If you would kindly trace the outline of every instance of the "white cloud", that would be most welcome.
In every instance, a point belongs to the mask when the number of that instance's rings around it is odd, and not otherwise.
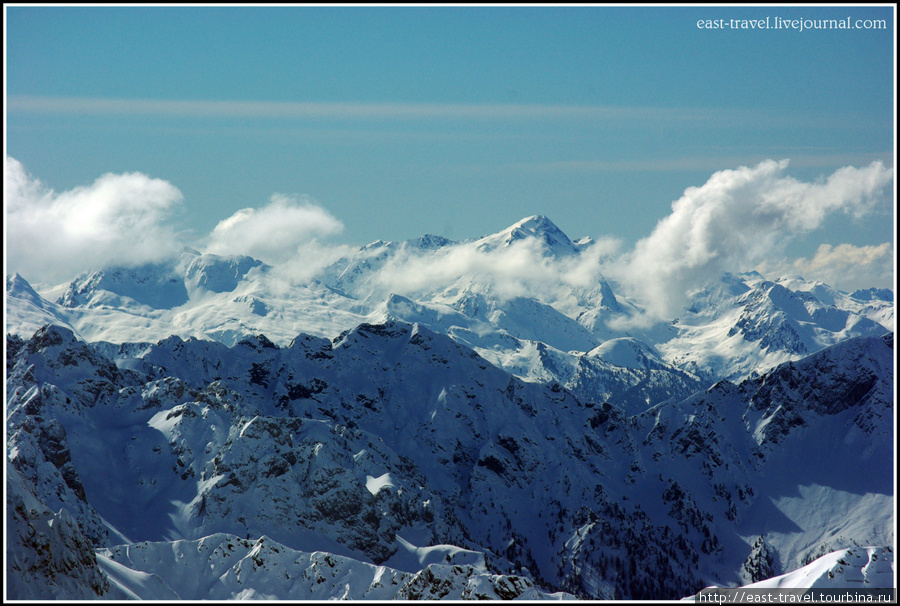
[[[343,224],[324,209],[307,200],[299,200],[294,197],[276,194],[271,197],[269,204],[259,209],[244,208],[218,223],[210,235],[206,252],[225,255],[246,254],[272,264],[280,263],[296,257],[301,246],[317,238],[339,233],[343,228]]]
[[[803,258],[779,261],[764,261],[755,269],[765,275],[797,274],[808,280],[818,280],[841,290],[848,291],[869,287],[892,288],[894,273],[894,252],[891,243],[883,243],[879,245],[859,246],[843,243],[835,246],[821,243],[812,259]]]
[[[864,168],[845,167],[810,184],[784,175],[788,163],[768,160],[757,165],[717,172],[702,186],[688,188],[650,235],[622,254],[619,240],[603,239],[576,256],[547,256],[536,240],[520,240],[493,250],[480,249],[477,242],[462,243],[425,254],[406,249],[388,258],[367,284],[374,294],[440,292],[463,278],[492,289],[499,297],[532,296],[563,310],[576,307],[571,288],[592,289],[605,277],[618,284],[618,293],[647,308],[649,319],[671,319],[681,311],[686,295],[723,272],[755,268],[762,273],[796,273],[846,290],[892,283],[892,246],[822,245],[812,259],[784,259],[784,247],[793,237],[819,228],[830,214],[865,215],[878,201],[880,192],[893,178],[893,171],[877,161]],[[102,176],[90,185],[57,194],[29,175],[18,161],[6,158],[5,189],[8,270],[21,272],[29,281],[50,282],[71,278],[81,271],[112,265],[130,265],[158,261],[181,249],[182,242],[165,220],[181,203],[181,192],[168,182],[137,173]],[[350,249],[325,243],[321,240],[343,230],[343,223],[309,199],[275,194],[264,207],[242,209],[220,222],[197,248],[221,255],[246,254],[276,266],[275,273],[289,284],[307,280]]]
[[[479,250],[474,243],[458,244],[424,256],[400,253],[391,258],[379,271],[374,280],[384,291],[408,294],[442,289],[451,285],[461,277],[470,277],[473,282],[489,286],[501,297],[522,296],[533,290],[533,286],[539,285],[553,278],[553,270],[549,260],[542,255],[536,241],[523,240],[512,243],[509,247],[491,251]]]
[[[393,251],[361,288],[365,295],[377,298],[393,293],[415,298],[427,293],[444,293],[454,298],[459,287],[473,285],[476,290],[489,289],[492,295],[498,298],[532,297],[563,310],[576,306],[571,289],[595,289],[601,277],[601,263],[617,252],[621,242],[613,239],[602,239],[577,255],[556,257],[548,254],[538,239],[521,239],[496,248],[483,248],[480,241],[469,241],[447,246],[438,250],[423,252],[416,249],[401,249]],[[378,255],[384,254],[378,249],[374,249]]]
[[[151,178],[141,173],[105,174],[92,184],[57,193],[29,175],[17,160],[6,156],[4,194],[6,210],[7,271],[22,273],[28,280],[50,282],[68,279],[83,271],[111,265],[128,266],[162,260],[181,248],[175,230],[165,224],[166,217],[182,203],[182,194],[175,186],[163,180]]]
[[[741,271],[765,261],[782,257],[785,244],[794,237],[820,227],[827,215],[840,211],[857,217],[866,214],[878,200],[877,196],[893,178],[893,170],[885,168],[880,161],[863,168],[845,167],[814,183],[806,183],[784,175],[788,162],[767,160],[752,168],[744,167],[716,172],[703,186],[687,188],[682,197],[673,203],[671,214],[660,221],[650,236],[639,241],[632,252],[605,270],[613,277],[656,318],[669,318],[678,313],[687,293],[724,271]]]
[[[848,244],[840,244],[835,247],[828,244],[822,244],[818,249],[814,258],[807,263],[805,259],[800,259],[794,263],[795,267],[806,267],[811,271],[818,271],[829,268],[843,269],[854,266],[867,265],[881,260],[888,259],[892,256],[892,249],[890,243],[884,243],[880,245],[858,247]]]
[[[183,196],[176,187],[164,180],[151,178],[141,173],[105,174],[92,184],[57,193],[27,173],[20,161],[7,157],[5,161],[4,188],[7,272],[20,272],[29,281],[51,283],[72,279],[81,272],[111,266],[129,266],[162,261],[178,253],[185,244],[173,225],[166,222],[181,205]],[[267,205],[259,209],[245,208],[220,222],[206,240],[208,252],[220,254],[247,254],[274,265],[295,259],[302,248],[306,256],[301,271],[294,269],[286,273],[299,278],[308,277],[328,259],[333,259],[337,251],[314,245],[316,238],[341,232],[343,224],[320,207],[306,201],[275,193]]]

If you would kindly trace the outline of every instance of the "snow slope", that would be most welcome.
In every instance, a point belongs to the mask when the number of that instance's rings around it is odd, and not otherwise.
[[[327,600],[340,599],[373,600],[434,600],[493,599],[516,600],[573,599],[570,595],[562,593],[549,594],[541,591],[527,578],[487,573],[484,568],[467,564],[432,563],[413,573],[322,552],[303,552],[291,549],[264,536],[252,541],[225,534],[214,534],[195,541],[142,543],[99,550],[97,558],[99,567],[110,579],[113,586],[139,599],[222,600],[255,599]]]
[[[496,234],[460,243],[429,235],[403,242],[376,242],[345,255],[310,279],[296,280],[250,257],[224,257],[187,250],[169,263],[132,268],[107,268],[88,273],[65,285],[34,291],[21,275],[7,278],[7,331],[26,338],[46,322],[69,327],[89,342],[154,342],[172,335],[220,341],[229,346],[261,332],[283,347],[300,332],[330,338],[359,324],[399,320],[427,327],[473,349],[493,364],[531,382],[558,382],[584,398],[605,399],[636,413],[669,397],[680,398],[719,379],[739,380],[852,337],[883,335],[893,324],[893,293],[869,289],[849,294],[795,277],[767,281],[757,274],[726,275],[696,293],[680,317],[638,330],[633,320],[642,314],[640,307],[613,292],[615,285],[599,275],[592,287],[574,286],[590,259],[592,242],[583,239],[574,243],[545,216],[529,217]],[[509,293],[510,286],[489,268],[507,263],[527,281],[523,260],[536,264],[535,272],[558,277],[552,287],[531,279],[532,291]]]
[[[757,274],[727,275],[695,294],[680,318],[642,330],[622,330],[623,321],[642,313],[639,307],[614,292],[615,286],[600,275],[594,288],[572,286],[577,280],[564,274],[584,267],[592,242],[574,243],[545,216],[529,217],[496,234],[458,243],[431,235],[403,242],[376,242],[352,252],[321,270],[313,280],[294,280],[251,257],[224,257],[187,250],[169,263],[130,268],[102,268],[79,277],[68,284],[35,292],[21,276],[7,278],[7,331],[25,338],[46,321],[69,326],[86,340],[115,342],[155,341],[171,335],[215,339],[229,345],[260,332],[282,345],[301,332],[330,338],[362,322],[376,322],[392,318],[423,324],[465,343],[514,373],[526,367],[534,380],[549,374],[536,356],[527,354],[528,342],[540,342],[561,353],[586,352],[613,338],[635,338],[681,372],[692,372],[702,379],[741,378],[854,336],[882,334],[893,328],[893,293],[871,289],[849,294],[793,276],[769,282]],[[564,275],[556,286],[510,297],[502,290],[509,287],[477,269],[525,259]],[[409,273],[440,271],[439,278]],[[461,274],[447,268],[459,265]]]
[[[223,257],[187,250],[168,263],[128,268],[99,268],[58,287],[33,289],[21,275],[7,277],[7,575],[12,598],[140,597],[145,599],[336,598],[678,598],[710,585],[740,586],[797,571],[827,553],[894,544],[893,292],[872,289],[846,293],[800,278],[727,273],[694,294],[680,316],[649,326],[636,323],[644,311],[601,275],[582,280],[596,252],[590,239],[573,241],[545,217],[535,215],[493,235],[462,242],[432,236],[362,246],[302,281],[248,256]]]
[[[822,555],[810,563],[791,572],[744,585],[733,589],[770,590],[802,590],[796,594],[798,602],[803,593],[811,597],[808,601],[847,601],[847,599],[832,595],[826,599],[812,590],[863,590],[896,589],[896,570],[893,547],[889,546],[869,547],[843,549]],[[769,600],[773,597],[768,594],[760,593],[757,601]],[[698,596],[690,596],[684,600],[696,600]],[[705,588],[713,591],[716,587]],[[737,596],[742,595],[735,590]]]
[[[413,323],[363,324],[331,340],[300,334],[285,348],[261,336],[233,345],[174,337],[152,344],[92,347],[61,326],[44,328],[28,341],[8,336],[8,459],[32,499],[66,511],[95,550],[111,590],[144,596],[339,596],[384,595],[374,586],[379,567],[402,588],[410,581],[424,593],[446,591],[446,596],[502,595],[509,587],[595,598],[680,597],[714,583],[736,585],[764,535],[773,574],[793,570],[826,551],[857,545],[888,545],[893,543],[893,338],[856,338],[737,384],[721,382],[684,400],[669,399],[634,415],[608,402],[584,401],[560,385],[522,382],[445,336]],[[192,557],[191,577],[203,586],[188,588],[171,568],[138,564],[134,555],[144,543],[154,545],[151,562]],[[276,556],[253,582],[247,576],[259,538],[290,556],[290,564]],[[23,562],[35,554],[21,520],[12,516],[13,550]],[[318,576],[349,579],[315,591],[304,583]],[[231,540],[236,556],[208,561],[209,553]],[[319,552],[340,563],[325,568]],[[22,569],[7,570],[18,579],[29,578]],[[45,564],[27,574],[50,574]],[[231,574],[224,586],[212,581]]]
[[[747,585],[748,588],[805,588],[828,589],[874,589],[895,587],[895,567],[893,549],[887,545],[882,547],[858,547],[833,552],[822,556],[806,566],[789,573]]]

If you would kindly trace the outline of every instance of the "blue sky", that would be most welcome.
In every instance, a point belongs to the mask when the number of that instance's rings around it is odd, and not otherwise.
[[[267,206],[273,194],[295,195],[322,208],[343,226],[327,233],[333,241],[362,244],[378,239],[401,240],[432,232],[459,240],[497,231],[530,214],[546,214],[571,236],[618,237],[626,247],[649,235],[689,187],[701,187],[715,172],[788,159],[783,175],[806,183],[827,178],[843,166],[894,165],[894,7],[320,7],[6,7],[6,154],[55,193],[90,185],[103,174],[139,173],[173,184],[184,198],[169,208],[168,220],[199,239],[242,208]],[[865,247],[894,243],[893,181],[864,211],[832,211],[816,227],[790,233],[784,254],[811,259],[821,245]],[[822,31],[699,29],[698,20],[815,19],[885,20],[887,28]]]

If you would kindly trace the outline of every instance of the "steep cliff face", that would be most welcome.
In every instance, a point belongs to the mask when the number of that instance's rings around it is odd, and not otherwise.
[[[6,566],[7,594],[10,599],[31,600],[58,599],[62,600],[121,599],[126,596],[99,568],[94,544],[83,534],[76,520],[64,506],[54,513],[35,497],[33,488],[14,466],[7,464],[6,517]]]

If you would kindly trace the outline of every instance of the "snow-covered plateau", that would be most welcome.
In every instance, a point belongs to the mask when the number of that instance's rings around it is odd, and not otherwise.
[[[59,286],[33,286],[21,275],[7,276],[6,414],[6,591],[13,600],[80,599],[223,600],[238,599],[682,599],[708,587],[821,587],[864,581],[869,588],[894,587],[894,386],[893,293],[887,289],[844,292],[794,276],[770,280],[756,273],[725,274],[692,294],[678,317],[655,321],[602,275],[525,291],[474,271],[441,270],[536,253],[546,267],[577,270],[594,243],[571,240],[545,217],[530,217],[496,234],[460,243],[430,235],[405,242],[377,242],[348,253],[301,280],[251,257],[224,257],[187,250],[171,261],[137,267],[96,269]]]

